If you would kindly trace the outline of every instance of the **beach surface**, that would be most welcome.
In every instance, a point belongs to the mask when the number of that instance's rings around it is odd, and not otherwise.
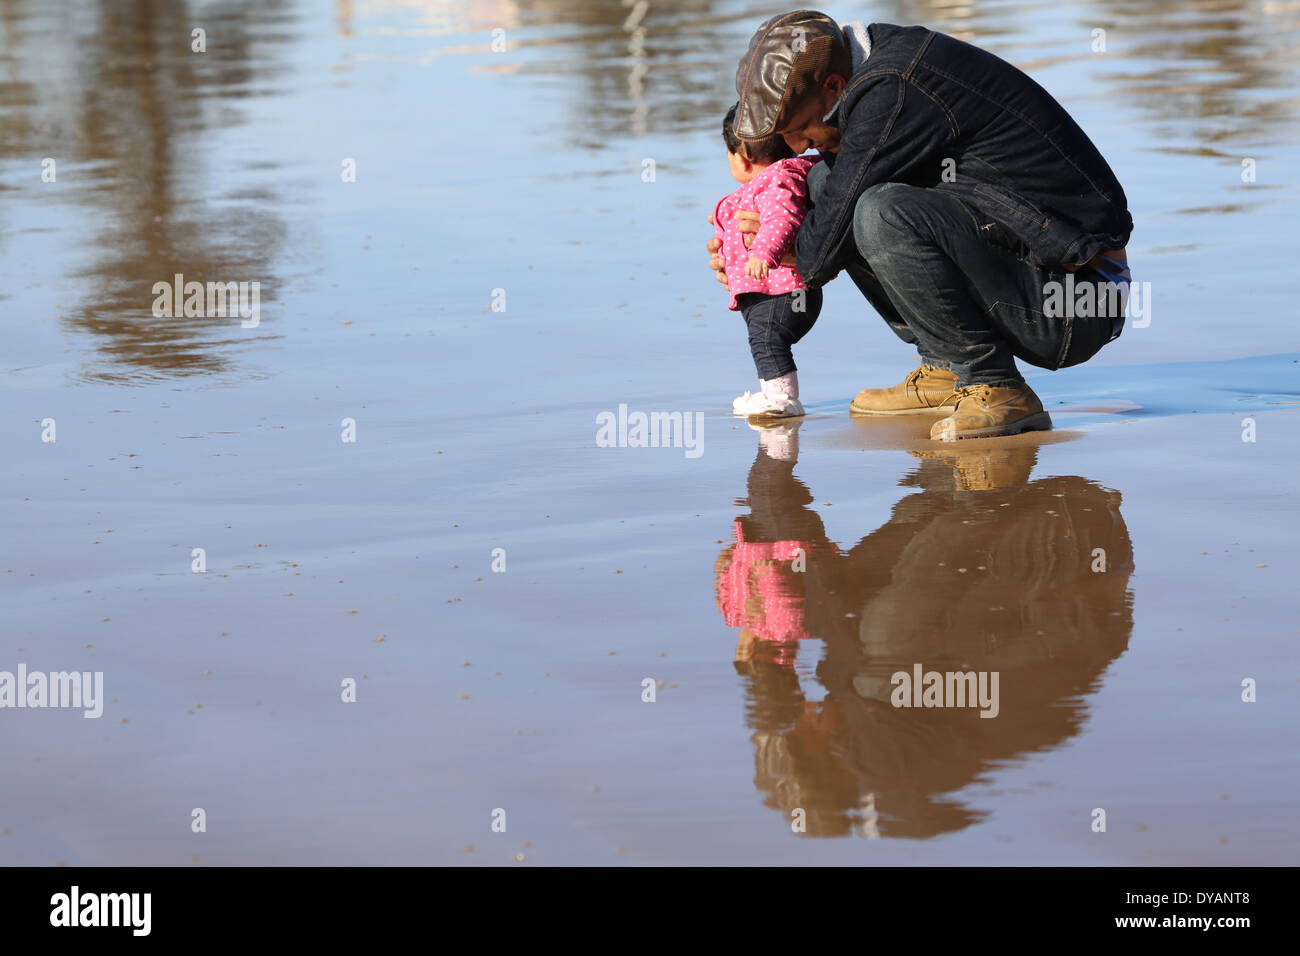
[[[928,418],[854,420],[846,408],[857,389],[898,382],[916,362],[844,276],[829,285],[819,324],[796,349],[807,418],[765,430],[730,415],[731,398],[756,386],[741,321],[706,268],[707,212],[732,187],[718,129],[734,94],[734,64],[769,7],[743,2],[395,2],[13,3],[0,16],[0,319],[7,334],[0,422],[0,671],[102,673],[102,716],[71,708],[0,708],[0,865],[1294,864],[1298,855],[1300,345],[1292,253],[1300,199],[1300,15],[1292,4],[922,4],[824,8],[837,18],[919,22],[983,45],[1027,70],[1069,109],[1117,170],[1137,223],[1128,253],[1147,311],[1085,367],[1026,371],[1057,428],[1012,439],[932,444]],[[890,701],[895,673],[997,672],[998,707],[896,707]],[[260,283],[256,316],[156,316],[154,284],[184,281]],[[636,413],[681,421],[658,447],[635,447]]]

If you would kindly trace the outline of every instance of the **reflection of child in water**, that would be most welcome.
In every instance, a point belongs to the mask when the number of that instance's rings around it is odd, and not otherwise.
[[[1024,754],[1055,747],[1078,733],[1099,674],[1126,647],[1132,624],[1131,594],[1132,548],[1119,508],[1120,494],[1075,476],[1030,480],[1036,454],[1032,446],[965,452],[915,453],[922,465],[899,484],[920,489],[895,503],[889,520],[847,550],[829,540],[807,487],[793,474],[796,448],[783,458],[769,439],[797,426],[788,422],[767,433],[748,477],[747,513],[738,520],[737,540],[719,558],[718,605],[730,626],[744,626],[735,666],[743,681],[744,717],[754,748],[754,783],[765,805],[788,816],[797,808],[806,812],[806,834],[929,837],[969,827],[985,815],[955,794],[990,768]],[[974,707],[896,708],[889,699],[890,675],[915,661],[937,670],[998,671],[1009,693],[997,720],[983,720]],[[793,660],[800,638],[821,642],[814,675]],[[806,549],[807,571],[792,571],[793,545]],[[1107,554],[1108,574],[1092,573],[1094,548]]]
[[[716,585],[717,602],[728,627],[742,628],[737,649],[737,659],[752,659],[755,641],[763,641],[780,647],[774,660],[786,666],[792,665],[798,641],[809,636],[804,621],[802,588],[795,583],[794,576],[804,570],[808,545],[795,541],[747,541],[741,520],[733,522],[736,542],[720,562],[720,572]]]
[[[716,563],[716,602],[728,626],[741,628],[734,665],[746,682],[746,716],[755,749],[755,783],[767,806],[784,811],[797,807],[805,811],[806,832],[815,836],[848,833],[850,820],[841,807],[859,804],[855,777],[842,765],[832,741],[840,722],[832,702],[806,698],[795,665],[799,641],[812,636],[805,594],[817,592],[817,567],[834,559],[839,549],[828,539],[820,518],[810,507],[814,498],[793,472],[798,455],[798,423],[785,422],[759,429],[760,449],[748,477],[748,513],[734,521],[735,542],[725,549]]]
[[[756,656],[792,668],[799,641],[810,636],[805,619],[805,579],[811,550],[825,550],[824,532],[814,514],[815,528],[772,513],[772,503],[785,501],[793,494],[797,505],[811,503],[811,495],[792,473],[797,454],[797,424],[785,423],[760,429],[760,451],[750,474],[750,514],[734,520],[735,542],[718,557],[715,587],[717,605],[728,626],[740,629],[736,661],[751,661]]]

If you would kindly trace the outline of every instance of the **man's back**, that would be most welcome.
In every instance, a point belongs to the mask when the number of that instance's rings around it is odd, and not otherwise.
[[[1125,247],[1133,226],[1126,197],[1113,171],[1086,134],[1055,99],[1029,76],[992,53],[927,28],[870,24],[871,53],[849,81],[837,112],[843,143],[834,165],[850,165],[834,177],[853,180],[851,188],[833,190],[850,203],[870,186],[886,181],[951,190],[975,209],[1003,224],[1024,242],[1032,258],[1042,264],[1081,264],[1103,249]],[[846,236],[834,236],[833,216],[815,215],[809,222],[815,227],[800,244],[800,252],[826,251],[826,241],[838,247]]]

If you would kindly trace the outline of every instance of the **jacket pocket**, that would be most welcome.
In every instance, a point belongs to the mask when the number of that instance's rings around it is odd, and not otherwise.
[[[1045,230],[1052,220],[1042,211],[1011,190],[986,183],[976,183],[974,187],[975,193],[994,208],[1001,211],[1003,215],[1012,217],[1026,224],[1031,224]]]

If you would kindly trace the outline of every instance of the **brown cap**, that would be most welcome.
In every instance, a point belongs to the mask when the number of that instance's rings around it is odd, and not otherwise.
[[[763,23],[753,37],[737,71],[736,83],[739,100],[734,125],[735,134],[742,140],[761,140],[770,137],[788,120],[792,107],[800,103],[809,92],[819,89],[825,77],[837,72],[847,78],[851,70],[851,59],[842,30],[830,17],[817,11],[799,10],[772,17]]]

